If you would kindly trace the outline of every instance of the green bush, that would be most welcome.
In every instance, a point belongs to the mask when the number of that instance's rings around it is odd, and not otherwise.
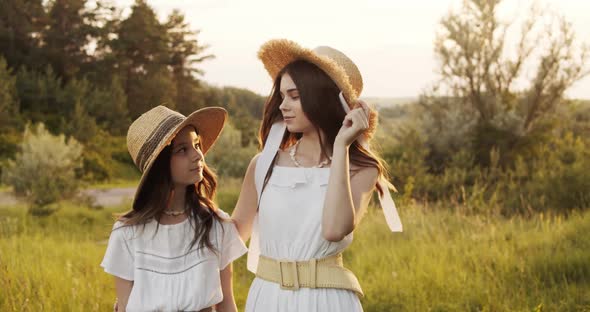
[[[218,175],[230,177],[238,177],[240,178],[244,176],[250,161],[257,151],[257,149],[252,143],[245,147],[241,147],[241,133],[229,122],[225,127],[219,139],[209,153],[205,157],[206,162],[214,167]]]
[[[427,143],[427,135],[420,131],[418,127],[410,122],[405,122],[403,126],[399,127],[393,131],[395,139],[382,139],[381,128],[376,136],[381,142],[382,154],[389,165],[393,181],[407,201],[408,196],[421,201],[450,202],[452,207],[466,213],[477,213],[530,214],[537,211],[549,211],[567,214],[576,209],[587,209],[590,205],[590,154],[588,139],[570,132],[564,132],[567,126],[548,122],[545,127],[538,126],[537,130],[524,137],[519,137],[505,131],[495,131],[489,128],[476,127],[477,131],[476,140],[473,145],[468,145],[463,148],[454,148],[452,153],[448,151],[443,162],[435,162],[429,161],[433,147]],[[577,132],[584,128],[578,125]],[[442,167],[433,167],[439,163]],[[392,127],[385,127],[390,132]],[[405,185],[411,181],[411,185]]]
[[[54,204],[60,200],[74,196],[79,186],[79,181],[76,177],[76,172],[81,166],[82,146],[73,139],[66,140],[63,135],[55,136],[49,133],[42,123],[32,129],[27,125],[20,148],[15,160],[9,160],[6,168],[3,172],[3,181],[12,186],[15,193],[26,198],[30,205],[30,213],[36,215],[49,215],[59,207]]]
[[[551,210],[566,213],[574,209],[587,209],[590,205],[590,153],[589,144],[580,137],[576,137],[570,132],[561,137],[556,137],[549,143],[543,146],[538,157],[530,161],[519,159],[514,170],[507,171],[501,182],[507,208],[517,208],[523,211],[544,211]]]
[[[126,180],[139,178],[139,172],[136,168],[128,152],[126,145],[126,138],[122,136],[112,136],[105,131],[101,130],[95,138],[86,144],[83,154],[83,167],[80,174],[85,181],[92,182],[104,182],[109,180],[118,179]]]

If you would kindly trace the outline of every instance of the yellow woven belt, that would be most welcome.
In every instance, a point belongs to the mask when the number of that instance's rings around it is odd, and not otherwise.
[[[292,290],[296,290],[302,287],[309,288],[332,288],[353,290],[361,299],[364,295],[359,283],[353,272],[343,267],[342,254],[332,256],[320,259],[313,259],[306,261],[288,261],[272,259],[261,255],[258,263],[256,276],[262,279],[272,282],[280,284],[282,289]]]

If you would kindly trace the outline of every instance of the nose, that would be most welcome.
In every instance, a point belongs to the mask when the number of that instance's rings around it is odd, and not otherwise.
[[[199,148],[192,148],[192,160],[196,162],[204,158],[203,153],[201,149]]]
[[[286,98],[284,98],[279,106],[279,110],[284,111],[288,110],[286,102],[287,102]]]

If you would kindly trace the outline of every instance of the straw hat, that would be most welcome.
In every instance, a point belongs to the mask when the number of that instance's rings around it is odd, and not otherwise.
[[[148,173],[157,157],[164,148],[171,143],[176,134],[186,126],[190,125],[194,127],[200,136],[203,154],[207,153],[219,136],[224,126],[227,115],[227,112],[222,107],[209,107],[198,110],[194,112],[187,117],[164,106],[161,105],[153,108],[140,116],[130,125],[127,135],[127,147],[132,159],[142,174],[133,202],[134,206],[138,195],[144,183]]]
[[[361,94],[363,87],[363,81],[360,72],[354,62],[343,53],[333,48],[326,46],[319,46],[312,50],[304,48],[292,41],[285,39],[274,39],[263,44],[258,52],[258,56],[273,80],[276,79],[280,71],[289,64],[297,60],[305,60],[316,65],[326,73],[336,84],[342,92],[349,105],[353,105]]]

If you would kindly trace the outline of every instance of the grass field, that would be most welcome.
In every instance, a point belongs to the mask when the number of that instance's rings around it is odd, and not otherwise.
[[[362,301],[365,311],[590,311],[590,212],[575,213],[568,217],[538,215],[527,219],[516,217],[509,219],[494,217],[466,216],[441,210],[433,211],[417,207],[408,207],[402,210],[405,232],[401,234],[390,234],[378,210],[371,208],[356,233],[353,245],[345,254],[345,262],[359,277],[366,296]],[[126,210],[126,205],[96,210],[65,203],[59,212],[49,217],[38,218],[27,215],[25,206],[0,207],[0,311],[109,311],[115,297],[112,279],[99,267],[112,223],[112,213]],[[238,308],[243,309],[252,275],[246,271],[244,256],[235,263],[234,283]],[[220,193],[219,202],[229,208],[237,196],[234,192]]]

